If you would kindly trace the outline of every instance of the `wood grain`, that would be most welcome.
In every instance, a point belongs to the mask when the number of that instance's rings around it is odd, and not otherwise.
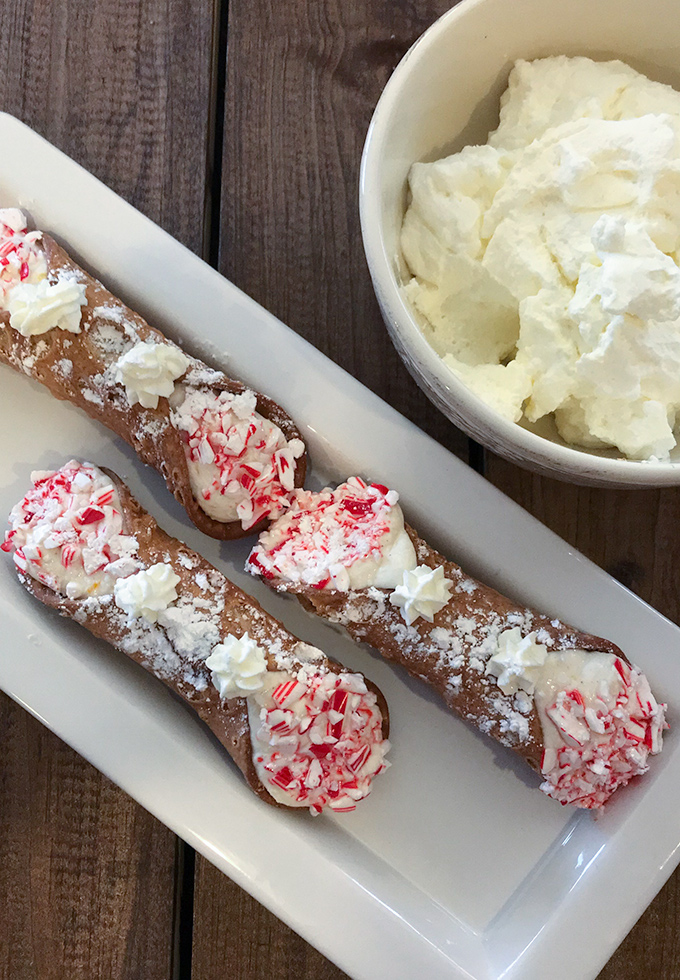
[[[192,980],[310,980],[342,980],[346,975],[242,890],[202,858],[197,864]]]
[[[452,3],[448,0],[415,3],[390,0],[230,0],[220,248],[220,270],[237,285],[430,434],[464,457],[467,453],[467,439],[436,412],[406,372],[390,343],[374,296],[362,249],[358,202],[360,158],[372,111],[392,70],[419,34]]]
[[[174,967],[176,838],[78,756],[3,696],[0,704],[0,980],[155,980],[170,980]],[[0,6],[0,107],[26,122],[194,250],[202,250],[209,107],[212,0],[63,0],[13,0]]]
[[[6,696],[0,694],[0,743],[3,747],[0,778],[0,980],[110,980],[114,978],[168,980],[172,972],[173,942],[175,839],[169,831]]]
[[[211,64],[212,0],[61,0],[17,0],[0,5],[0,108],[19,117],[195,251],[202,249]]]

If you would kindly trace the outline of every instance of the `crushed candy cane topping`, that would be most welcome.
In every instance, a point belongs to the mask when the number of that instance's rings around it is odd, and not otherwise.
[[[85,288],[73,275],[61,273],[56,282],[48,282],[45,256],[38,244],[42,234],[39,230],[28,232],[25,214],[17,209],[0,209],[0,308],[10,312],[10,326],[26,337],[42,334],[55,327],[74,333],[80,333],[81,307],[86,304]]]
[[[246,567],[251,573],[317,588],[332,588],[344,591],[372,586],[392,589],[402,582],[404,570],[416,568],[415,549],[406,531],[397,493],[379,484],[367,484],[359,478],[353,477],[333,491],[327,488],[320,492],[296,489],[289,508],[269,529],[260,535],[258,543],[249,556]]]
[[[0,309],[7,309],[8,298],[14,286],[20,283],[35,284],[46,278],[47,270],[44,254],[37,244],[43,234],[39,231],[28,231],[26,216],[18,209],[0,209]]]
[[[444,577],[444,572],[441,566],[434,568],[427,565],[420,565],[412,570],[404,570],[402,583],[397,586],[390,596],[390,603],[398,607],[405,622],[410,625],[420,617],[432,623],[435,615],[448,603],[453,583]]]
[[[243,697],[262,688],[267,670],[265,651],[249,635],[247,630],[241,638],[231,635],[226,637],[223,642],[215,646],[205,662],[210,671],[213,683],[222,698]]]
[[[256,412],[256,394],[248,390],[240,394],[199,390],[186,387],[181,402],[172,405],[171,422],[183,436],[192,490],[201,508],[213,519],[224,522],[240,520],[244,529],[251,528],[264,518],[274,519],[285,509],[294,486],[295,461],[304,454],[304,445],[300,439],[287,440],[279,427]]]
[[[586,808],[601,808],[614,791],[648,770],[648,757],[661,751],[662,733],[665,727],[665,705],[656,702],[646,678],[640,670],[611,653],[570,650],[549,653],[536,684],[534,698],[542,725],[545,746],[541,769],[545,779],[541,787],[545,793],[563,803]]]
[[[276,800],[292,806],[307,807],[314,816],[327,807],[336,812],[347,812],[355,809],[357,802],[369,794],[373,778],[389,766],[385,758],[390,743],[382,735],[382,718],[375,693],[368,691],[360,674],[324,672],[306,664],[294,675],[280,671],[268,672],[263,690],[248,699],[250,724],[255,766],[261,781]]]
[[[141,565],[135,557],[138,546],[136,538],[122,534],[123,522],[118,494],[108,476],[89,464],[72,460],[56,472],[37,472],[32,474],[33,487],[13,509],[2,550],[12,553],[17,568],[55,591],[71,598],[112,593],[116,579],[132,574]]]

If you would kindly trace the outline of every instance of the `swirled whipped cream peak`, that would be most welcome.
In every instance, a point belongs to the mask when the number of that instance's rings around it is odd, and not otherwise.
[[[115,604],[132,619],[142,618],[151,623],[157,622],[161,613],[169,608],[178,599],[177,586],[180,582],[180,578],[168,563],[156,563],[148,568],[144,568],[128,577],[117,579],[114,588]]]
[[[519,627],[514,627],[502,632],[498,639],[498,650],[489,659],[486,665],[485,674],[494,676],[499,687],[505,694],[514,694],[521,690],[533,695],[536,682],[539,677],[547,656],[547,646],[536,642],[537,636],[536,632],[523,636]]]
[[[402,584],[404,571],[415,569],[417,564],[415,549],[405,528],[397,493],[379,484],[369,484],[353,476],[334,490],[327,488],[320,492],[297,489],[286,512],[260,535],[258,542],[248,558],[247,567],[252,573],[289,583],[344,591],[372,586],[392,589]]]
[[[519,627],[504,631],[499,637],[498,650],[487,662],[486,673],[493,676],[503,693],[517,695],[535,706],[541,724],[544,748],[541,769],[544,779],[542,791],[561,802],[585,808],[601,808],[617,788],[647,771],[649,756],[661,752],[666,706],[657,702],[643,673],[613,653],[574,649],[554,651],[537,642],[535,632],[523,637]]]
[[[171,422],[183,437],[192,490],[201,508],[213,519],[223,522],[240,520],[244,529],[253,527],[264,518],[274,519],[285,509],[294,486],[296,461],[304,454],[304,445],[300,439],[287,440],[280,427],[257,412],[257,400],[254,392],[249,390],[236,394],[224,391],[218,392],[177,385],[172,400]]]
[[[441,566],[433,568],[426,565],[420,565],[411,570],[404,570],[401,584],[397,585],[390,596],[390,603],[400,608],[402,615],[407,625],[412,625],[420,616],[429,622],[434,622],[434,615],[442,609],[449,601],[452,582],[444,577],[444,572]]]
[[[632,459],[666,459],[678,441],[680,395],[680,92],[650,80],[623,63],[560,56],[515,64],[501,102],[500,124],[485,146],[469,146],[442,161],[413,165],[410,176],[411,199],[402,228],[402,249],[412,277],[403,288],[428,340],[449,368],[475,393],[510,420],[534,422],[551,415],[564,441],[581,446],[616,450]]]
[[[225,637],[223,642],[215,646],[205,662],[211,673],[212,679],[222,698],[241,697],[262,689],[267,668],[267,664],[265,651],[246,631],[240,638],[232,635]]]
[[[131,407],[138,403],[143,407],[157,409],[160,396],[168,398],[173,394],[175,386],[174,382],[184,374],[189,364],[189,359],[180,349],[172,344],[140,341],[119,357],[115,367],[115,381],[125,387],[128,400]]]
[[[100,470],[90,464],[72,460],[55,472],[36,472],[32,474],[32,487],[22,500],[12,509],[2,550],[13,553],[13,559],[19,570],[55,591],[72,599],[112,593],[118,578],[133,574],[141,566],[136,557],[138,546],[135,537],[122,534],[123,522],[119,497],[109,478]]]

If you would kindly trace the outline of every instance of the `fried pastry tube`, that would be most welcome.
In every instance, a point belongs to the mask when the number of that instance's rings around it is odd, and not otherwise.
[[[303,486],[306,464],[305,447],[295,423],[276,402],[186,354],[76,264],[47,233],[27,231],[23,212],[4,208],[0,212],[0,360],[44,384],[55,397],[72,402],[130,444],[142,460],[161,472],[168,486],[198,528],[214,538],[231,539],[262,530],[270,519],[280,514],[293,486]]]
[[[110,471],[72,460],[56,472],[33,474],[33,487],[13,509],[3,550],[12,553],[20,582],[39,601],[76,621],[138,663],[182,697],[214,733],[232,757],[255,793],[269,804],[308,808],[314,815],[327,808],[336,812],[351,811],[370,791],[373,778],[387,767],[388,708],[379,689],[298,639],[204,559],[177,540],[168,536],[132,497],[126,486]]]
[[[443,557],[404,522],[396,492],[352,478],[333,491],[296,491],[291,508],[261,535],[247,562],[248,571],[261,576],[277,591],[292,593],[310,610],[346,630],[433,687],[454,711],[520,754],[532,768],[543,775],[542,790],[561,802],[585,808],[600,808],[617,788],[648,769],[648,757],[661,750],[665,706],[657,703],[644,676],[612,642],[581,631],[518,604],[470,577],[457,565]]]

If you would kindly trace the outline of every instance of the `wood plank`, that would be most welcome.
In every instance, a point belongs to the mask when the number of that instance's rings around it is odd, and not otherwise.
[[[171,833],[102,775],[4,695],[0,695],[0,735],[3,751],[0,767],[0,976],[3,980],[86,980],[118,978],[168,980],[172,972],[176,841]]]
[[[200,857],[197,862],[192,970],[192,980],[273,980],[342,980],[346,975],[256,901],[206,861]]]
[[[417,4],[399,0],[298,0],[278,3],[267,0],[232,0],[229,5],[229,27],[219,270],[250,295],[448,448],[467,458],[468,439],[440,416],[413,382],[390,343],[374,295],[362,248],[358,206],[359,168],[363,144],[373,110],[384,85],[399,60],[422,31],[451,5],[450,0],[431,0]]]
[[[16,0],[0,6],[0,56],[4,68],[0,76],[0,109],[12,113],[64,151],[194,251],[202,250],[211,66],[212,0],[107,0],[65,0],[57,4],[35,0]]]
[[[658,491],[626,491],[576,487],[529,473],[487,452],[486,476],[497,486],[573,545],[673,621],[680,622],[680,591],[678,577],[680,558],[677,530],[680,513],[680,495],[673,489]],[[679,868],[642,917],[600,975],[599,980],[633,980],[651,969],[654,975],[669,980],[680,978],[680,942],[678,938],[678,919],[680,915],[680,872]]]
[[[0,980],[88,980],[117,978],[169,980],[173,969],[177,841],[172,834],[78,756],[3,696],[0,700],[0,830]],[[16,0],[0,6],[0,107],[26,122],[194,250],[202,250],[209,106],[212,0],[66,0],[62,3]]]
[[[281,3],[264,0],[230,0],[229,11],[219,269],[228,278],[447,447],[467,458],[468,440],[435,411],[408,374],[391,346],[374,296],[362,248],[358,208],[359,165],[363,143],[375,103],[392,70],[419,34],[452,4],[449,0],[430,0],[416,5],[402,0],[297,0]],[[194,947],[192,971],[195,980],[229,977],[337,980],[344,975],[198,856],[194,912]]]

